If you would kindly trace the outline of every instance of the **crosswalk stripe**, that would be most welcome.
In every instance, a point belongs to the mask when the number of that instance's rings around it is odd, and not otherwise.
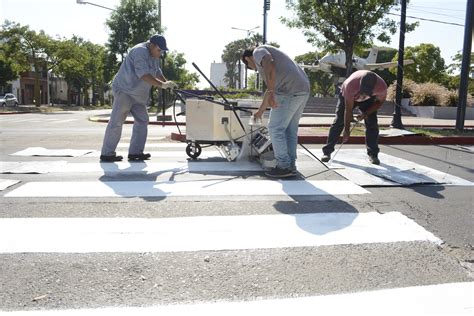
[[[379,290],[319,296],[243,301],[226,301],[189,304],[180,304],[162,305],[147,307],[116,307],[92,309],[47,310],[0,312],[0,315],[11,316],[73,316],[86,315],[90,316],[103,315],[125,316],[133,315],[140,316],[163,315],[205,315],[209,316],[218,315],[238,316],[245,315],[327,315],[364,315],[369,316],[432,315],[459,316],[472,316],[474,309],[472,297],[474,293],[474,282],[465,282],[463,283],[451,283]]]
[[[169,218],[76,218],[69,219],[59,218],[12,218],[0,219],[0,253],[19,253],[42,252],[65,253],[119,252],[165,252],[275,248],[351,244],[382,243],[408,241],[428,241],[440,244],[440,240],[422,227],[398,212],[382,214],[371,212],[369,213],[320,213],[283,215],[213,216]]]
[[[67,182],[29,182],[6,194],[5,197],[138,197],[189,196],[275,196],[302,195],[330,195],[353,194],[365,194],[370,193],[361,187],[345,180],[310,180],[306,181],[300,180],[281,180],[277,181],[267,180],[256,180],[248,179],[244,180],[226,179],[219,180],[187,181],[102,181]]]
[[[149,142],[146,144],[146,148],[182,148],[184,151],[184,148],[188,145],[185,143],[155,143]],[[117,147],[120,148],[128,148],[130,144],[128,143],[119,143]]]
[[[165,157],[174,157],[178,158],[182,157],[183,158],[189,159],[184,149],[181,151],[154,151],[148,152],[151,154],[152,158]],[[217,150],[202,150],[202,152],[199,157],[199,158],[222,157],[223,157],[221,153]],[[94,151],[84,156],[85,157],[99,157],[100,155],[100,151]],[[116,154],[124,155],[126,158],[127,154],[126,151],[124,152],[120,151]]]

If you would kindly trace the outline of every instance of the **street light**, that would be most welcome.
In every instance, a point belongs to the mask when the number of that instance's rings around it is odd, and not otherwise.
[[[245,29],[233,27],[230,28],[236,30],[245,31],[247,34],[247,38],[251,38],[250,37],[254,30],[259,28],[261,26],[257,26],[250,29]],[[241,88],[241,63],[239,58],[239,88]],[[245,77],[244,81],[245,85],[245,88],[247,88],[247,68],[245,68]]]
[[[247,37],[251,37],[249,36],[253,33],[253,29],[254,30],[260,27],[261,26],[256,26],[256,27],[249,29],[245,29],[233,27],[230,28],[232,29],[239,30],[247,32]]]
[[[81,0],[76,0],[76,3],[79,4],[88,4],[102,8],[113,11],[117,11],[116,10],[111,8],[100,5],[85,1]]]

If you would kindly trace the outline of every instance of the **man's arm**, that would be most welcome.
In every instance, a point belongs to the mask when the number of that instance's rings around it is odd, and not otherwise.
[[[262,65],[264,73],[266,79],[267,89],[264,96],[262,103],[258,111],[253,115],[257,118],[261,118],[268,105],[272,108],[276,108],[277,106],[275,99],[275,67],[274,62],[271,55],[265,55],[262,60]]]
[[[160,87],[158,88],[165,89],[175,88],[177,87],[176,83],[175,83],[171,81],[167,81],[164,76],[160,75],[162,76],[155,77],[149,74],[146,74],[141,77],[141,79],[153,86]]]
[[[343,142],[347,142],[349,140],[350,134],[350,124],[353,119],[353,110],[354,102],[353,98],[345,98],[345,108],[344,121]]]

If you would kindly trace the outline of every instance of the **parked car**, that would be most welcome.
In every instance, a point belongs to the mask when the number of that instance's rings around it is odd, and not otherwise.
[[[18,101],[15,95],[10,93],[8,93],[3,96],[0,96],[0,104],[2,107],[9,106],[18,106]]]

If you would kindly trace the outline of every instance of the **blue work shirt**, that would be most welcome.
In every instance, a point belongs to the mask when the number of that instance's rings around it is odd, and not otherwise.
[[[158,77],[162,76],[162,71],[159,65],[159,60],[152,57],[147,47],[147,42],[146,42],[135,45],[129,52],[122,64],[113,81],[112,86],[113,91],[121,92],[129,95],[139,103],[145,105],[149,103],[150,95],[150,89],[152,85],[140,78],[148,73],[154,77]]]

